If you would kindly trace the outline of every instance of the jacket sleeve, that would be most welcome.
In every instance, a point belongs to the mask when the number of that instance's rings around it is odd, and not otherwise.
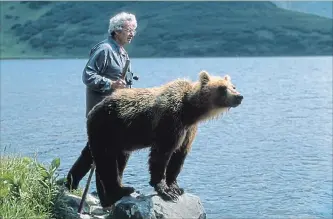
[[[100,47],[92,53],[84,69],[82,77],[83,82],[86,86],[95,91],[101,92],[103,93],[111,89],[111,80],[103,76],[102,76],[108,64],[108,49],[104,47]]]

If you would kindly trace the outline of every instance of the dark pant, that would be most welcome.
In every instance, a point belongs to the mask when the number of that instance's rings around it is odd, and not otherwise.
[[[80,155],[71,168],[68,173],[67,178],[66,187],[70,190],[74,189],[74,190],[78,188],[79,184],[79,183],[82,179],[88,172],[91,168],[93,162],[88,142],[87,141],[86,145],[83,150],[82,150]]]
[[[67,178],[66,186],[69,190],[73,189],[77,189],[79,185],[79,183],[82,179],[89,171],[92,167],[93,161],[89,146],[89,144],[87,141],[86,145],[83,150],[82,150],[80,155],[71,168],[68,173]],[[105,97],[105,94],[101,94],[97,92],[92,90],[87,87],[86,90],[86,117],[91,109]]]
[[[67,180],[65,186],[70,190],[76,190],[78,187],[80,182],[84,176],[88,173],[92,166],[93,162],[89,146],[89,143],[87,142],[79,157],[69,171],[67,176]],[[100,194],[101,203],[107,203],[107,196],[105,195],[105,191],[99,178],[98,174],[95,173],[96,184],[96,188],[99,195]]]
[[[86,145],[83,150],[82,150],[80,155],[73,165],[69,171],[67,175],[67,179],[65,185],[69,190],[76,190],[78,187],[80,182],[83,178],[89,171],[92,167],[93,161],[89,145],[87,141]],[[87,87],[86,90],[86,117],[92,108],[100,102],[106,95],[110,95],[112,93],[111,92],[103,94],[99,93],[95,91],[91,90]],[[96,187],[98,194],[105,194],[105,192],[104,188],[99,178],[99,176],[95,171],[96,183]],[[106,202],[107,196],[105,195],[101,198],[101,202],[105,203]]]

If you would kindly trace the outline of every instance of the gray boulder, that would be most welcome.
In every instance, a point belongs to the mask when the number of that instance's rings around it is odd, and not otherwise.
[[[155,194],[145,195],[134,193],[130,196],[124,197],[120,200],[109,210],[103,210],[96,195],[88,194],[83,206],[82,214],[77,213],[81,197],[73,195],[66,191],[61,198],[61,208],[56,209],[57,214],[57,218],[72,219],[147,219],[166,219],[170,218],[185,219],[206,219],[206,214],[199,197],[189,193],[186,193],[179,197],[178,202],[167,202],[163,200]]]

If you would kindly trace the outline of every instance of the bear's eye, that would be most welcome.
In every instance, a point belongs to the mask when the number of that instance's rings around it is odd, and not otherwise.
[[[219,86],[218,88],[218,92],[222,95],[226,94],[227,90],[227,87],[225,86]]]

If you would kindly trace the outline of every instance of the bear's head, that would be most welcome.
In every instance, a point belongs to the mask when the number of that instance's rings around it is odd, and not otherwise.
[[[240,105],[244,97],[237,91],[235,86],[232,84],[231,79],[229,75],[225,75],[224,77],[213,76],[209,75],[207,71],[201,71],[199,74],[200,91],[201,100],[207,104],[212,114],[217,114],[229,109],[232,107],[236,107]]]

